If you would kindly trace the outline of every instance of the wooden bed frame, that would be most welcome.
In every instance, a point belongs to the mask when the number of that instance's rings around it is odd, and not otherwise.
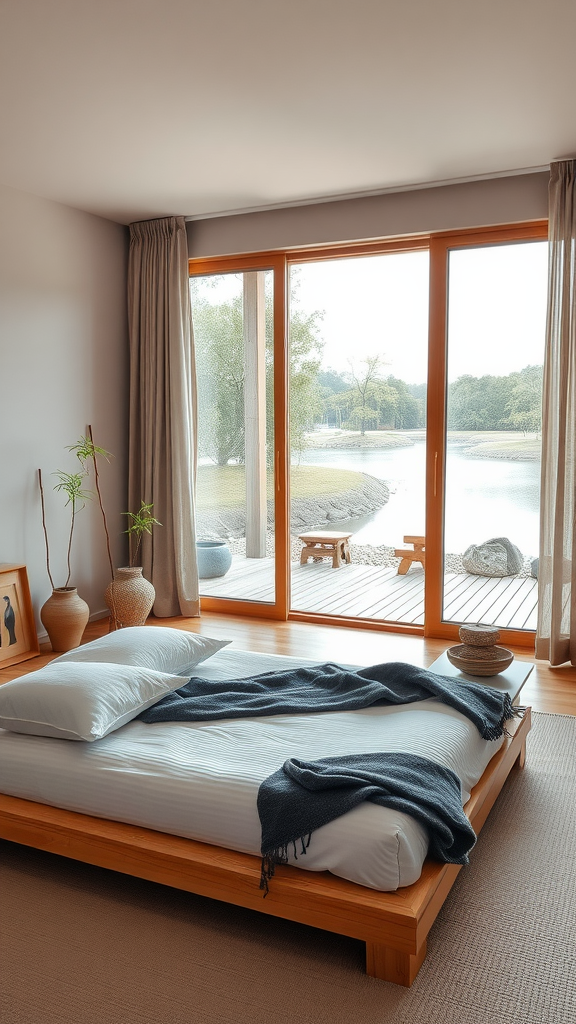
[[[428,934],[460,870],[460,866],[426,861],[419,881],[394,893],[379,892],[344,880],[330,874],[305,871],[289,866],[277,868],[266,899],[259,888],[260,862],[259,858],[143,828],[106,820],[4,795],[0,797],[0,837],[39,849],[340,934],[363,940],[366,944],[366,971],[373,977],[408,986],[412,984],[425,957]],[[481,829],[512,768],[524,765],[526,737],[531,723],[529,708],[523,718],[507,723],[509,735],[473,790],[465,810],[476,833]]]

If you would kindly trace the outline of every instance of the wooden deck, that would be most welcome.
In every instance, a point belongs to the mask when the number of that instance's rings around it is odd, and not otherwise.
[[[292,610],[338,616],[368,618],[410,624],[422,624],[424,620],[424,570],[414,565],[404,576],[398,576],[396,568],[350,564],[334,569],[328,561],[304,565],[292,563]],[[515,577],[493,578],[464,574],[446,573],[445,581],[444,620],[456,622],[481,622],[505,628],[532,630],[536,628],[537,584],[536,579]],[[234,555],[231,568],[225,577],[200,581],[200,595],[271,603],[274,598],[274,562],[272,558],[250,559]]]

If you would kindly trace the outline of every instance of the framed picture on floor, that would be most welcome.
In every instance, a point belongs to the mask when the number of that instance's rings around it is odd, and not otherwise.
[[[0,669],[36,656],[39,652],[39,647],[26,569],[24,565],[0,563]]]

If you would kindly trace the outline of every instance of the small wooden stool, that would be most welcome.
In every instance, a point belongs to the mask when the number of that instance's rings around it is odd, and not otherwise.
[[[413,562],[420,562],[425,569],[425,538],[421,536],[416,536],[408,535],[403,537],[404,543],[413,545],[414,550],[406,549],[396,549],[394,553],[396,557],[401,557],[402,560],[398,567],[397,573],[401,575],[405,575]]]
[[[304,545],[301,553],[300,564],[307,564],[308,558],[312,557],[316,562],[327,556],[332,557],[332,566],[336,568],[343,564],[343,560],[347,563],[351,562],[349,539],[353,533],[342,533],[331,531],[321,531],[317,532],[309,532],[299,535],[298,539],[302,541]]]

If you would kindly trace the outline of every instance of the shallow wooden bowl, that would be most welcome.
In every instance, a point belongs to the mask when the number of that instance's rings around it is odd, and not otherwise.
[[[506,649],[498,646],[494,647],[494,658],[475,659],[460,655],[465,645],[456,645],[446,650],[447,656],[452,665],[467,674],[481,676],[493,676],[505,670],[512,662],[514,658],[513,653]]]

